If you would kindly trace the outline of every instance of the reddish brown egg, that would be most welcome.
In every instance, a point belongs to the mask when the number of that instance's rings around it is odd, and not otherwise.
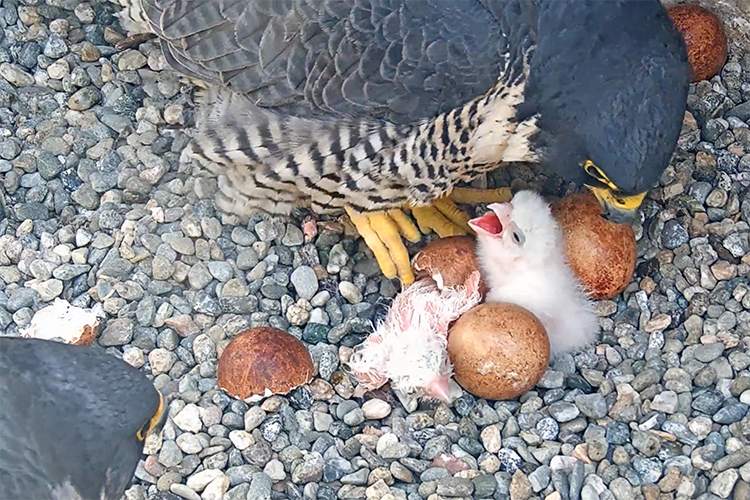
[[[635,270],[636,258],[636,242],[632,228],[628,225],[618,224],[608,221],[601,217],[603,211],[596,197],[590,193],[570,195],[551,204],[553,213],[562,228],[566,256],[571,267],[580,281],[594,299],[602,299],[615,297],[629,284]]]
[[[677,29],[681,32],[687,45],[689,60],[693,70],[692,82],[710,79],[720,71],[726,62],[727,54],[727,38],[720,20],[711,12],[699,5],[693,4],[680,4],[672,7],[668,10],[669,15]]]
[[[486,303],[473,308],[458,319],[449,332],[448,347],[449,357],[454,367],[454,379],[466,390],[477,397],[494,400],[512,399],[533,388],[545,372],[549,362],[550,348],[546,330],[538,318],[528,310],[518,305],[503,303]]]
[[[299,386],[309,382],[313,378],[314,368],[311,357],[305,346],[293,336],[281,330],[270,327],[250,328],[234,337],[225,348],[219,360],[217,374],[219,387],[229,395],[243,400],[256,401],[275,394],[286,394]]]
[[[436,281],[441,278],[445,286],[452,287],[463,285],[468,277],[475,271],[479,271],[479,266],[476,254],[476,244],[475,239],[469,236],[460,235],[436,239],[427,244],[414,258],[412,265],[417,279],[431,278]],[[488,291],[484,280],[480,280],[479,292],[484,297]]]

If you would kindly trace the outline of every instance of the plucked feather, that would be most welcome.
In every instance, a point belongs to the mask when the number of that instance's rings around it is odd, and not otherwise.
[[[363,343],[356,347],[349,363],[352,372],[365,389],[373,390],[391,380],[391,388],[404,395],[431,396],[429,388],[434,387],[436,380],[443,380],[446,388],[452,369],[447,354],[448,326],[456,319],[480,302],[481,296],[478,290],[480,275],[475,271],[462,287],[440,287],[430,279],[420,280],[409,286],[395,298],[384,320],[380,322],[375,330]]]

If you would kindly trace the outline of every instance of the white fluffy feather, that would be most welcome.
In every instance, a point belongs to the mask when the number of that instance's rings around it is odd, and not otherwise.
[[[477,232],[477,251],[480,267],[489,289],[485,302],[500,302],[513,303],[526,308],[538,317],[545,327],[549,338],[552,356],[586,347],[598,338],[600,327],[593,305],[570,267],[564,254],[561,229],[553,217],[549,206],[539,194],[529,191],[519,191],[509,203],[497,204],[489,206],[503,225],[503,231],[498,234],[492,234],[475,225],[478,218],[470,222]]]
[[[352,373],[367,390],[377,389],[390,379],[393,389],[404,394],[420,396],[425,395],[425,391],[437,378],[444,377],[446,383],[452,372],[452,368],[447,356],[447,337],[449,324],[481,301],[481,297],[478,291],[479,273],[474,273],[467,281],[466,285],[453,288],[440,288],[430,279],[420,280],[411,285],[396,297],[385,318],[368,338],[356,348],[349,362]]]

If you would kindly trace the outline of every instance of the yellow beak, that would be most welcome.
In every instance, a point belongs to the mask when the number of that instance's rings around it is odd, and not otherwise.
[[[634,195],[624,196],[608,187],[604,187],[585,185],[597,198],[604,211],[604,217],[612,222],[620,224],[627,224],[631,223],[636,219],[638,211],[646,195],[646,192],[640,193]]]

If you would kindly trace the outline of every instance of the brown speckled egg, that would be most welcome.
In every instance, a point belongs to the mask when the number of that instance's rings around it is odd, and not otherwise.
[[[286,394],[299,386],[309,382],[313,377],[314,366],[311,357],[305,346],[293,336],[281,330],[270,327],[250,328],[234,337],[225,348],[219,360],[217,374],[219,387],[231,396],[251,402],[276,394]]]
[[[503,303],[486,303],[473,308],[458,319],[449,332],[448,347],[449,357],[454,366],[454,379],[466,390],[477,397],[493,400],[512,399],[533,388],[545,372],[549,362],[550,348],[546,330],[538,318],[528,310],[518,305]]]
[[[693,70],[692,82],[710,79],[720,71],[726,62],[727,54],[727,38],[720,20],[712,13],[706,9],[696,4],[681,4],[671,7],[668,11],[669,15],[677,29],[681,32],[687,45],[689,60]]]
[[[446,287],[453,287],[463,285],[468,277],[475,271],[479,271],[479,266],[476,254],[476,243],[474,238],[468,236],[458,235],[433,240],[429,243],[414,257],[412,265],[417,279],[431,278],[436,281],[439,274]],[[482,297],[486,296],[487,287],[485,282],[482,278],[479,285],[479,291]]]
[[[636,242],[632,228],[628,225],[613,223],[602,218],[603,211],[596,197],[591,192],[566,196],[552,204],[552,212],[562,228],[566,255],[571,268],[593,299],[605,299],[617,296],[630,282],[635,271],[636,257]]]

